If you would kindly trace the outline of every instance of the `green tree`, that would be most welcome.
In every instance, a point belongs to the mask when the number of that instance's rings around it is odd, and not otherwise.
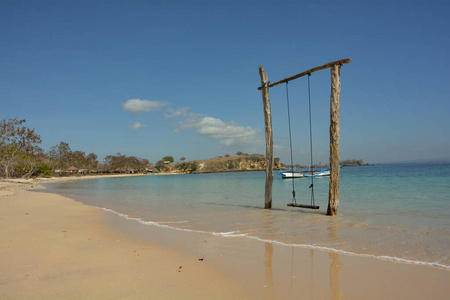
[[[52,174],[52,167],[44,163],[39,163],[33,175],[40,176],[51,176]]]
[[[189,163],[185,162],[183,162],[179,164],[178,167],[182,172],[186,173],[186,172],[189,167]]]
[[[16,118],[11,119],[4,119],[0,121],[0,174],[7,178],[15,176],[25,176],[30,173],[31,169],[35,169],[40,160],[40,155],[43,150],[36,145],[42,142],[41,141],[40,136],[36,134],[34,130],[21,125],[27,121],[25,120],[19,120]],[[25,159],[27,167],[24,166]]]
[[[195,161],[191,163],[188,168],[188,173],[192,173],[196,171],[198,168],[198,163]]]
[[[106,156],[104,160],[105,164],[109,169],[114,171],[118,169],[124,169],[126,168],[126,164],[125,160],[126,156],[121,154],[122,153],[118,153],[114,156],[115,155],[110,155]]]
[[[143,171],[148,168],[151,167],[151,162],[147,159],[140,158],[139,160],[140,164],[139,169]]]
[[[133,156],[129,156],[123,155],[120,152],[115,155],[109,155],[105,157],[104,161],[106,166],[110,169],[114,171],[120,169],[123,171],[143,171],[150,166],[150,162],[148,159],[138,158]]]
[[[14,169],[13,176],[18,177],[27,178],[33,175],[44,175],[39,172],[44,165],[42,162],[41,155],[43,153],[35,154],[25,153],[21,153],[17,158],[17,163]]]
[[[99,163],[97,159],[97,155],[93,153],[90,153],[86,158],[86,164],[87,169],[92,170],[96,170],[98,167]]]
[[[60,142],[58,145],[52,146],[47,154],[50,159],[52,164],[54,168],[64,170],[71,166],[75,166],[79,169],[84,169],[93,170],[97,168],[99,163],[97,159],[97,155],[93,153],[86,155],[86,153],[82,151],[72,151],[68,143],[66,142]]]
[[[161,159],[164,161],[169,161],[171,163],[175,162],[174,161],[174,160],[173,156],[166,156]]]
[[[87,165],[87,161],[86,157],[85,152],[81,151],[75,151],[71,152],[68,158],[69,165],[72,166],[72,165],[78,168],[79,169],[83,169]]]
[[[160,172],[165,170],[165,165],[164,160],[161,160],[157,161],[155,165],[156,169]]]
[[[68,143],[66,142],[60,142],[59,144],[51,147],[49,152],[47,153],[50,158],[52,159],[53,163],[53,167],[58,169],[65,170],[69,167],[70,167],[71,159],[72,152]]]

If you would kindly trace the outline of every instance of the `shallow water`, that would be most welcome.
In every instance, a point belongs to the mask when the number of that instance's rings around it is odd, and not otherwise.
[[[341,173],[339,216],[326,217],[329,178],[314,178],[315,203],[321,207],[318,211],[286,207],[292,200],[292,184],[294,183],[297,203],[310,203],[310,179],[283,180],[275,173],[273,188],[273,210],[264,210],[264,172],[251,172],[110,178],[103,178],[50,184],[47,191],[58,193],[89,205],[109,209],[126,217],[137,219],[143,224],[169,227],[180,230],[197,231],[225,235],[239,235],[254,239],[285,245],[326,249],[342,253],[349,253],[437,266],[450,269],[450,164],[405,164],[401,165],[384,165],[342,168]]]

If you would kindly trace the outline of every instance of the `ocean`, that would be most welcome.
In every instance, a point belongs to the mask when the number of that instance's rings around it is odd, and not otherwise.
[[[114,212],[125,218],[136,220],[144,226],[154,226],[226,236],[238,236],[286,246],[328,250],[333,252],[427,265],[450,269],[450,164],[401,164],[348,167],[341,168],[339,216],[326,217],[329,177],[314,177],[314,196],[316,205],[320,206],[320,210],[312,210],[287,207],[292,201],[292,190],[294,182],[297,203],[311,204],[310,178],[283,180],[275,171],[273,186],[273,206],[271,210],[264,209],[265,172],[240,172],[160,176],[156,175],[129,177],[103,178],[48,184],[46,191],[59,194],[92,206]]]

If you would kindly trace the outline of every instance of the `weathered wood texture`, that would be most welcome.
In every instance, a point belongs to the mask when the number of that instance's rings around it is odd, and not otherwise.
[[[268,77],[262,66],[259,66],[259,73],[261,78],[262,94],[263,106],[264,110],[265,126],[266,150],[266,171],[265,194],[265,208],[268,209],[272,207],[272,197],[273,175],[273,164],[274,160],[273,155],[273,141],[272,128],[271,107],[269,95],[269,88],[267,87],[268,81]]]
[[[298,74],[273,83],[268,84],[269,89],[270,88],[276,86],[280,84],[285,83],[290,81],[312,73],[321,70],[328,68],[330,68],[336,65],[341,65],[346,64],[351,62],[351,58],[346,58],[348,59],[337,60],[339,61],[330,62],[321,66],[316,67],[303,72]],[[262,86],[257,89],[262,90]]]
[[[287,206],[295,207],[304,208],[313,209],[317,209],[321,208],[319,206],[311,205],[302,204],[288,203]]]
[[[332,216],[336,215],[339,203],[339,193],[340,171],[340,147],[339,143],[340,137],[340,73],[341,65],[336,64],[331,67],[331,86],[330,109],[330,154],[329,163],[331,172],[329,186],[329,198],[327,211],[327,215]]]

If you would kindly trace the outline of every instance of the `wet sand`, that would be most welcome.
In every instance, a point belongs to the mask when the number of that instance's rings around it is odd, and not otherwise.
[[[35,182],[0,183],[0,250],[0,299],[446,299],[450,293],[450,271],[434,267],[395,262],[371,258],[344,255],[331,252],[272,244],[246,238],[217,236],[202,233],[186,232],[140,224],[101,209],[86,206],[72,200],[57,195],[23,190],[35,186]]]

